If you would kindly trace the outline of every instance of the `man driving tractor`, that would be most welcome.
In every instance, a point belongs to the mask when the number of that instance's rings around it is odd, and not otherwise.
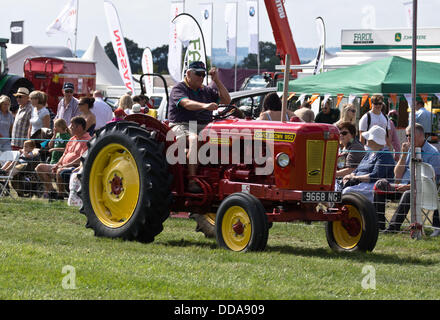
[[[189,178],[188,187],[188,191],[195,193],[201,193],[202,189],[193,178],[196,174],[197,170],[197,163],[198,135],[208,123],[212,121],[212,112],[218,108],[218,104],[229,104],[231,100],[229,93],[219,78],[217,69],[214,67],[210,69],[209,74],[216,85],[217,89],[202,85],[206,74],[206,68],[203,62],[196,61],[189,64],[184,80],[173,87],[170,94],[170,102],[169,117],[171,130],[176,133],[177,139],[184,137],[188,139],[188,154],[187,152]],[[190,122],[194,122],[194,124],[190,126]]]

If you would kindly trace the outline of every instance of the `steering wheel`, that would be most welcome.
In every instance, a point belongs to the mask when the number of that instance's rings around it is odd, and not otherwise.
[[[218,112],[216,116],[215,114],[213,117],[214,120],[222,120],[227,118],[231,116],[240,117],[244,116],[243,115],[242,111],[237,107],[235,105],[225,104],[219,104],[218,107],[220,108],[224,108],[224,110]]]

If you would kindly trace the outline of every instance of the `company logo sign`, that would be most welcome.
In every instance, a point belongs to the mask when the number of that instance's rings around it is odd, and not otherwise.
[[[396,42],[400,42],[402,39],[402,34],[400,33],[396,33],[395,36],[395,40]]]
[[[374,42],[373,37],[373,33],[369,32],[357,32],[359,33],[354,33],[353,38],[353,44],[373,44]]]
[[[251,17],[255,16],[256,11],[254,7],[252,5],[249,9],[249,14]]]

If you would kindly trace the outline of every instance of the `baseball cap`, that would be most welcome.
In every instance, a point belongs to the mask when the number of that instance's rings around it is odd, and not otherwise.
[[[188,69],[194,70],[197,71],[205,71],[206,73],[206,69],[205,64],[201,61],[194,61],[189,64]]]
[[[381,145],[386,145],[386,130],[381,127],[377,125],[373,125],[368,131],[362,133],[362,136],[367,140],[372,140],[378,144]]]
[[[29,95],[29,93],[30,93],[28,88],[24,87],[19,87],[17,91],[14,95],[14,96],[25,95]]]
[[[68,82],[66,82],[65,84],[64,82],[63,88],[64,90],[68,90],[71,89],[69,90],[74,90],[74,85],[72,83]]]

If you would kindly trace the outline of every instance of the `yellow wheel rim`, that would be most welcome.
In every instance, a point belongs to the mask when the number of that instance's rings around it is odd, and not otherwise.
[[[352,249],[358,244],[361,237],[364,224],[362,217],[357,208],[350,205],[346,205],[349,211],[348,217],[348,221],[335,221],[332,223],[333,235],[336,242],[341,248],[346,249]]]
[[[252,230],[251,222],[249,216],[245,210],[241,207],[237,206],[231,206],[225,213],[222,222],[222,233],[224,241],[228,248],[234,251],[240,251],[246,248],[249,243],[251,238]]]
[[[117,228],[123,226],[130,219],[133,214],[138,202],[140,181],[139,174],[135,160],[130,152],[124,147],[118,144],[109,144],[100,151],[95,158],[90,172],[89,187],[89,193],[92,206],[96,216],[106,226],[112,228]]]

